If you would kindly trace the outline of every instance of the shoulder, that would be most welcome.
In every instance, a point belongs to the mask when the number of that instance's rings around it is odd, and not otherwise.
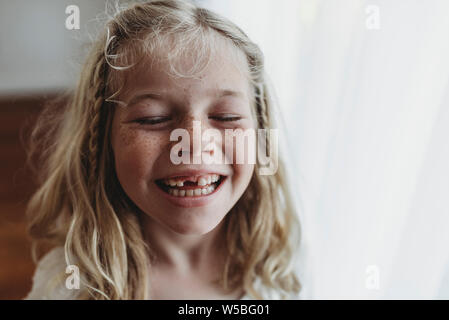
[[[65,285],[66,278],[70,275],[65,273],[67,266],[65,261],[64,248],[62,247],[56,247],[41,258],[37,264],[33,279],[32,289],[25,298],[27,300],[43,300],[41,299],[61,300],[76,299],[80,290],[76,289],[67,289]]]

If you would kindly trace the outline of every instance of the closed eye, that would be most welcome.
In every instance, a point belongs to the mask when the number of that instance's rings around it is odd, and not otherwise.
[[[142,118],[132,121],[142,125],[154,125],[166,122],[172,119],[169,117],[152,117],[148,118]]]
[[[228,122],[241,120],[243,118],[239,116],[212,116],[208,118],[218,121]]]

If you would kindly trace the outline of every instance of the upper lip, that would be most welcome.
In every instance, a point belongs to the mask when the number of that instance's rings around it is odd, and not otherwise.
[[[184,177],[203,176],[212,174],[216,174],[221,176],[225,176],[228,175],[224,173],[216,170],[182,170],[184,171],[179,171],[168,174],[162,177],[157,178],[156,180],[168,179],[178,177]]]

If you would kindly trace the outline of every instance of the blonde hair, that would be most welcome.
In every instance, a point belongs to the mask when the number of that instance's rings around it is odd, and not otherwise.
[[[104,32],[95,43],[83,68],[77,88],[63,109],[57,104],[44,110],[31,136],[30,159],[38,163],[38,177],[41,185],[28,204],[29,232],[36,245],[46,242],[56,245],[64,245],[66,263],[78,265],[85,287],[79,299],[148,299],[151,247],[145,243],[139,221],[138,210],[122,189],[115,173],[112,149],[109,141],[113,111],[117,103],[114,98],[126,81],[123,71],[139,64],[142,59],[171,37],[173,46],[167,56],[175,58],[185,53],[184,46],[194,44],[198,61],[204,62],[190,70],[192,75],[206,65],[212,53],[210,44],[213,34],[229,42],[246,57],[255,99],[253,106],[258,128],[271,128],[273,103],[270,96],[263,65],[263,56],[259,48],[233,23],[205,9],[186,1],[174,0],[161,0],[135,4],[117,13],[107,24]],[[223,288],[229,290],[240,288],[258,300],[264,296],[254,285],[257,278],[267,288],[280,292],[282,297],[299,292],[300,284],[294,269],[294,258],[298,249],[300,225],[290,198],[283,163],[279,161],[278,171],[273,175],[259,175],[258,164],[247,189],[225,218],[225,239],[227,254],[221,281]]]

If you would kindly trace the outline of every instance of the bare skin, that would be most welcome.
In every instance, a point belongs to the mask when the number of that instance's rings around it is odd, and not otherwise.
[[[147,239],[151,244],[157,258],[152,264],[152,269],[150,279],[150,293],[151,299],[222,299],[229,300],[240,299],[244,293],[241,289],[230,292],[225,291],[216,283],[222,273],[222,268],[224,264],[223,253],[223,248],[217,246],[221,226],[217,226],[214,230],[203,236],[201,242],[197,241],[196,237],[192,237],[188,239],[184,236],[182,238],[168,230],[158,230],[162,232],[153,235],[151,239]],[[151,226],[152,221],[147,219],[143,226],[149,230],[159,229]]]

